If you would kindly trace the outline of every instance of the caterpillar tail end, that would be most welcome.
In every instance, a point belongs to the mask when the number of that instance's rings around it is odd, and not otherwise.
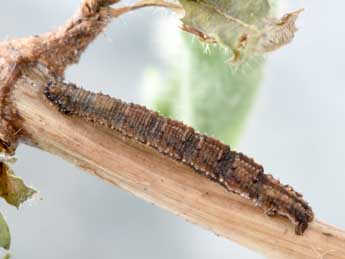
[[[262,166],[254,162],[254,160],[241,153],[233,152],[234,160],[232,166],[232,172],[226,182],[230,189],[237,190],[237,192],[242,194],[256,203],[256,204],[264,209],[266,215],[271,216],[283,216],[288,218],[295,227],[295,231],[296,235],[302,235],[308,227],[309,223],[313,221],[314,217],[314,213],[308,203],[303,199],[302,195],[294,190],[291,186],[282,184],[270,174],[265,174]]]

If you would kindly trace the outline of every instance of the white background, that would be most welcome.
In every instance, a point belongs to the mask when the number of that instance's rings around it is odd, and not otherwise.
[[[238,149],[252,156],[265,165],[266,170],[300,190],[313,207],[318,218],[345,229],[345,172],[344,168],[345,124],[345,81],[344,77],[345,59],[345,39],[344,18],[345,2],[339,0],[327,2],[321,0],[305,1],[290,0],[283,10],[290,11],[302,7],[306,9],[298,22],[300,30],[293,43],[269,56],[264,82]],[[42,199],[25,205],[18,211],[0,202],[0,209],[6,216],[12,232],[12,258],[24,259],[117,258],[125,259],[136,258],[206,259],[211,258],[262,258],[255,254],[184,220],[143,201],[98,179],[47,153],[22,145],[17,152],[19,160],[15,166],[15,172],[40,191]],[[161,65],[154,32],[160,21],[168,15],[168,11],[149,9],[135,12],[113,22],[104,36],[99,37],[83,57],[80,64],[68,70],[67,79],[94,91],[103,91],[128,101],[141,102],[140,87],[143,70],[149,65]],[[2,0],[0,11],[0,39],[26,36],[51,30],[65,21],[79,5],[79,0]]]

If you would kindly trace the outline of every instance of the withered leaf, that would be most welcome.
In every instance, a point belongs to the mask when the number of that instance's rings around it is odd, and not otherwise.
[[[18,208],[25,201],[33,196],[36,192],[36,190],[26,186],[21,178],[17,177],[6,163],[0,162],[0,196],[6,200],[9,204],[14,206]]]
[[[185,15],[182,19],[183,25],[183,29],[196,35],[203,40],[209,43],[218,43],[232,50],[233,56],[233,61],[239,61],[257,54],[262,54],[279,48],[292,40],[296,31],[295,22],[300,11],[287,14],[280,19],[271,17],[271,8],[269,0],[179,0],[185,11]]]
[[[2,214],[0,212],[0,247],[1,247],[8,250],[10,247],[11,238],[9,228]]]

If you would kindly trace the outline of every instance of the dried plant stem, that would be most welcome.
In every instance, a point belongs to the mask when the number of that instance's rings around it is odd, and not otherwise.
[[[58,155],[72,162],[83,169],[140,197],[219,234],[253,250],[263,254],[270,258],[345,258],[345,232],[334,227],[317,221],[313,222],[303,236],[296,236],[289,222],[280,218],[270,218],[264,215],[262,211],[243,198],[225,191],[222,187],[197,174],[191,169],[161,155],[147,147],[136,143],[102,127],[97,128],[86,122],[77,118],[65,116],[57,111],[43,95],[42,90],[50,79],[49,72],[42,67],[25,68],[23,75],[16,83],[12,93],[12,99],[22,120],[22,137],[24,141],[39,148]]]
[[[167,8],[175,12],[176,13],[183,13],[183,11],[182,7],[178,4],[173,3],[162,0],[143,0],[131,6],[127,6],[120,8],[111,8],[109,12],[112,17],[119,17],[119,16],[129,12],[132,11],[142,8],[147,7],[160,7]]]

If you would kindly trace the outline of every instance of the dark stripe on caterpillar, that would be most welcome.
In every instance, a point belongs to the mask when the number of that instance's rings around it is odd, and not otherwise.
[[[256,204],[264,209],[267,215],[280,215],[288,217],[296,226],[294,231],[300,236],[306,229],[314,217],[313,211],[299,193],[295,192],[290,186],[284,185],[270,175],[264,174],[264,168],[240,152],[231,151],[230,147],[215,139],[199,133],[192,128],[180,122],[161,116],[157,113],[142,106],[131,103],[127,103],[103,94],[97,94],[78,88],[72,84],[67,84],[57,81],[49,82],[44,91],[45,96],[63,113],[83,118],[93,123],[103,125],[119,132],[124,136],[131,138],[156,150],[160,153],[173,159],[179,161],[192,168],[197,172],[220,184],[229,191],[239,194],[253,200]]]

